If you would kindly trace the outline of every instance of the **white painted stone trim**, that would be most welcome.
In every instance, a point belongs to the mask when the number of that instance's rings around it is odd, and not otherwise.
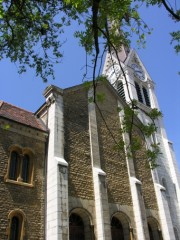
[[[48,151],[47,168],[47,195],[46,224],[46,240],[59,240],[63,239],[68,240],[69,236],[69,223],[68,200],[68,164],[64,158],[64,122],[63,101],[62,90],[53,86],[50,86],[46,91],[45,96],[48,103],[48,117],[49,139]]]
[[[94,167],[94,172],[99,175],[106,176],[106,174],[102,169]]]
[[[65,159],[58,157],[54,157],[54,158],[58,165],[66,166],[67,168],[68,164]]]
[[[163,238],[163,240],[175,240],[175,238],[172,223],[170,214],[169,209],[169,208],[165,195],[165,191],[166,189],[160,184],[156,183],[154,184],[155,188],[156,195],[159,211],[159,215],[161,223],[161,227]]]
[[[136,227],[137,237],[138,240],[147,240],[144,233],[143,222],[141,210],[140,202],[138,194],[137,186],[135,185],[140,185],[142,184],[138,179],[134,177],[130,177],[130,184],[132,197],[134,213]]]

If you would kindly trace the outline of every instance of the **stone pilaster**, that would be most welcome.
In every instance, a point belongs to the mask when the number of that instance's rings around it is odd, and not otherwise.
[[[110,220],[108,200],[106,182],[106,173],[101,169],[100,160],[99,146],[98,139],[97,127],[96,116],[95,106],[94,103],[90,103],[89,106],[89,126],[90,136],[91,154],[93,173],[94,194],[95,198],[95,207],[96,217],[95,234],[97,239],[100,240],[110,240],[111,238]],[[89,98],[91,95],[91,93],[89,93]]]
[[[147,240],[151,239],[149,237],[147,221],[146,212],[144,202],[141,191],[141,187],[142,183],[134,176],[136,176],[135,171],[133,159],[129,158],[131,157],[126,157],[127,161],[127,165],[128,169],[131,193],[133,205],[133,209],[136,226],[136,231],[137,239],[140,240]],[[128,146],[129,142],[129,138],[127,134],[123,134],[123,139],[126,145]],[[122,122],[123,118],[123,112],[119,112],[120,122]],[[122,108],[122,107],[119,101],[118,103],[118,107]]]
[[[166,189],[161,185],[156,182],[155,181],[154,183],[155,189],[158,206],[159,212],[159,216],[161,224],[161,228],[163,239],[164,240],[175,240],[175,239],[172,222],[169,208],[168,203],[166,196],[166,192],[165,194]],[[156,171],[157,170],[154,170],[153,175],[155,175]],[[156,181],[155,178],[153,179]]]
[[[137,238],[139,240],[148,240],[151,238],[149,238],[147,222],[146,213],[143,199],[141,191],[141,184],[142,184],[139,180],[134,177],[130,177],[130,183],[132,196],[134,213],[135,220],[136,224],[136,228]]]
[[[63,108],[63,103],[62,90],[53,86],[49,86],[46,90],[44,94],[48,107],[48,127],[50,132],[49,135],[48,158],[47,163],[47,197],[46,228],[46,240],[68,240],[68,184],[68,176],[67,167],[68,165],[64,158],[64,131]]]

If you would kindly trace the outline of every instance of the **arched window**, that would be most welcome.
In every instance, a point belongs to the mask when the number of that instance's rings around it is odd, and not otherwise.
[[[10,236],[10,240],[18,240],[20,239],[19,235],[20,237],[20,222],[18,217],[14,216],[12,219],[11,223]]]
[[[78,214],[74,213],[73,212],[70,216],[69,221],[69,239],[72,240],[85,240],[84,228],[84,224],[82,219]]]
[[[8,230],[9,228],[8,235],[8,240],[23,240],[24,232],[23,233],[24,223],[24,214],[22,214],[20,210],[19,210],[12,211],[9,215],[10,224]]]
[[[33,153],[27,148],[21,148],[16,146],[12,146],[10,150],[10,159],[9,157],[7,172],[4,178],[6,182],[11,182],[11,183],[28,185],[29,186],[33,186],[33,169],[34,171],[33,163]]]
[[[22,168],[21,177],[23,182],[24,182],[28,183],[29,181],[29,175],[30,171],[29,173],[30,169],[30,159],[28,155],[26,153],[23,157]]]
[[[162,236],[161,231],[159,227],[159,223],[158,222],[154,217],[150,216],[150,218],[149,216],[147,220],[148,224],[148,227],[150,240],[158,240],[162,239]]]
[[[12,151],[11,154],[10,159],[9,174],[9,179],[16,180],[17,180],[18,176],[18,170],[19,164],[18,153],[16,151]]]
[[[115,217],[113,217],[111,221],[111,230],[112,240],[124,240],[124,236],[123,229],[122,225],[119,219]]]

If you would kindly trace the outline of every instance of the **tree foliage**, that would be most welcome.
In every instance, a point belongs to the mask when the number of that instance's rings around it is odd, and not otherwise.
[[[65,26],[71,25],[72,21],[76,21],[81,25],[83,30],[75,32],[75,36],[79,38],[81,44],[85,49],[87,53],[94,55],[94,64],[97,64],[97,58],[99,55],[101,42],[103,50],[113,44],[117,50],[122,44],[128,44],[132,33],[135,32],[139,37],[139,43],[144,43],[145,39],[145,34],[150,32],[150,30],[140,17],[138,13],[138,8],[143,1],[148,5],[163,5],[175,21],[180,21],[179,9],[177,9],[164,0],[140,0],[142,1],[122,0],[117,1],[111,0],[48,0],[42,0],[38,1],[34,0],[0,0],[0,59],[8,58],[13,62],[19,63],[19,72],[25,72],[27,65],[35,70],[37,75],[47,82],[49,76],[54,76],[53,69],[54,63],[57,63],[62,58],[61,46],[63,42],[61,37],[64,30]],[[171,33],[173,43],[174,41],[176,52],[180,51],[179,41],[180,37],[179,31]],[[123,34],[117,34],[117,28],[120,27]]]
[[[41,77],[43,81],[47,81],[50,76],[54,77],[53,67],[55,63],[58,63],[62,57],[61,47],[63,43],[62,36],[65,27],[71,25],[72,21],[77,21],[81,28],[73,34],[79,39],[80,43],[85,50],[87,55],[91,56],[93,70],[92,83],[85,83],[85,88],[93,87],[94,95],[90,100],[96,104],[105,98],[104,93],[96,94],[96,87],[99,80],[106,80],[105,77],[100,75],[102,63],[102,59],[106,50],[116,56],[128,88],[128,84],[124,70],[118,57],[118,51],[122,45],[127,46],[130,44],[131,35],[134,33],[138,35],[138,43],[144,45],[145,41],[145,35],[150,33],[150,29],[140,16],[138,10],[141,4],[162,6],[166,9],[173,21],[180,22],[180,9],[177,9],[176,0],[173,3],[165,0],[80,0],[4,0],[0,0],[0,59],[8,58],[13,62],[19,63],[19,73],[25,72],[27,66],[36,70],[36,75]],[[155,119],[161,116],[160,112],[155,109],[149,113],[145,112],[152,121],[146,125],[141,124],[137,125],[134,119],[138,116],[138,111],[143,111],[139,107],[135,100],[130,98],[129,107],[124,109],[123,131],[129,133],[130,145],[130,152],[132,153],[138,149],[140,145],[133,135],[134,125],[142,132],[145,138],[151,137],[156,131]],[[148,149],[147,156],[151,163],[151,167],[155,166],[155,160],[159,152],[158,147],[158,143],[153,143],[151,147]],[[177,53],[180,51],[180,31],[171,32],[172,42]],[[86,79],[86,75],[88,71],[88,65],[86,62],[86,71],[83,78]],[[124,143],[120,142],[116,145],[124,148]]]

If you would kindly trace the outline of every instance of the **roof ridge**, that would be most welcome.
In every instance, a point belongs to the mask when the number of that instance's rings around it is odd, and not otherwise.
[[[30,111],[18,106],[11,104],[7,102],[2,101],[3,103],[11,106],[17,108],[15,109],[19,109],[29,113],[32,113],[34,116],[34,112]],[[1,107],[1,103],[0,105]],[[0,102],[1,102],[1,101],[0,100]]]

